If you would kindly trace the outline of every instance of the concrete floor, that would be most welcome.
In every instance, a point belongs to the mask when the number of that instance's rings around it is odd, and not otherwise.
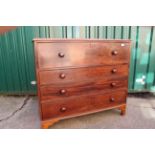
[[[101,129],[103,128],[108,129],[112,128],[121,129],[131,128],[129,129],[136,128],[155,128],[155,98],[150,97],[152,98],[147,97],[145,98],[135,97],[131,96],[133,97],[128,97],[127,104],[127,112],[125,116],[121,116],[119,115],[119,111],[115,110],[110,110],[88,115],[65,120],[59,122],[52,126],[50,127],[53,129],[67,129],[71,128],[72,129],[76,128],[80,129]],[[39,129],[40,127],[39,113],[38,106],[38,101],[36,97],[11,97],[0,96],[0,128],[3,129]]]

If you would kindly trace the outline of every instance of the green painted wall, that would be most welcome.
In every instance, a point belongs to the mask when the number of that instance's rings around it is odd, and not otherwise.
[[[15,94],[25,94],[36,93],[36,86],[31,85],[31,81],[35,81],[35,72],[34,55],[33,44],[32,40],[37,37],[42,38],[89,38],[117,39],[132,39],[132,46],[130,71],[129,82],[129,92],[136,91],[151,91],[155,92],[155,31],[155,27],[142,27],[120,26],[87,26],[83,27],[79,26],[60,26],[52,27],[46,26],[38,27],[27,26],[25,27],[19,27],[15,30],[4,34],[0,36],[0,93]]]

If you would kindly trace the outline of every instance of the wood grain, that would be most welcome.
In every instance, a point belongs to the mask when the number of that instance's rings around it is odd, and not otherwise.
[[[40,81],[40,85],[46,85],[55,84],[53,85],[68,84],[77,83],[83,81],[89,81],[95,79],[105,79],[115,77],[113,78],[118,77],[118,78],[123,76],[127,77],[128,75],[128,65],[114,65],[110,66],[101,66],[77,68],[67,68],[48,70],[40,71],[39,74]],[[63,75],[65,77],[60,77]]]
[[[128,76],[129,68],[131,40],[111,40],[89,39],[34,39],[35,55],[36,71],[38,90],[38,94],[40,106],[40,111],[42,128],[47,128],[54,123],[62,119],[74,117],[110,109],[116,108],[120,110],[122,115],[124,115],[126,110],[126,102],[128,86]]]
[[[37,47],[38,57],[38,64],[40,69],[46,69],[55,67],[60,68],[60,67],[81,66],[98,65],[105,65],[114,64],[112,65],[119,64],[128,63],[129,56],[129,52],[125,52],[129,50],[129,44],[127,43],[122,47],[120,43],[114,43],[116,44],[110,43],[95,43],[91,42],[89,43],[38,43]],[[113,54],[115,50],[116,52],[117,50],[117,55]],[[64,56],[60,56],[61,53]]]
[[[44,86],[40,87],[41,96],[41,100],[51,100],[55,98],[60,97],[65,99],[66,97],[73,96],[81,94],[81,95],[91,93],[89,92],[94,92],[96,93],[101,90],[106,90],[110,89],[111,90],[115,90],[119,88],[126,88],[128,83],[127,82],[126,77],[125,77],[118,79],[119,78],[113,79],[104,79],[88,81],[85,81],[68,85],[56,85]]]
[[[65,99],[65,100],[61,98],[57,99],[53,99],[52,101],[48,102],[44,102],[42,103],[43,119],[55,118],[68,117],[72,117],[72,115],[77,115],[77,116],[82,113],[94,112],[103,110],[105,108],[111,107],[111,108],[125,103],[126,101],[126,91],[120,91],[118,92],[108,93],[102,94],[96,95],[98,94],[92,95],[89,96],[89,95],[74,97],[70,97]],[[64,108],[67,110],[62,111],[62,108]],[[114,98],[114,101],[111,101],[111,98]]]

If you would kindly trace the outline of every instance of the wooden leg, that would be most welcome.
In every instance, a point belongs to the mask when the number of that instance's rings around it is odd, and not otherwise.
[[[126,111],[126,103],[124,106],[123,104],[120,108],[119,106],[119,110],[121,110],[121,114],[120,112],[121,115],[125,115]]]
[[[51,126],[55,123],[59,121],[58,119],[51,119],[53,120],[42,121],[41,124],[41,128],[44,129],[48,129],[49,127],[50,126]]]

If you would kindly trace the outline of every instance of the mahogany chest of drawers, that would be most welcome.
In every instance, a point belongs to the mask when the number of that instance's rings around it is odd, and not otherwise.
[[[37,81],[39,101],[40,105],[41,120],[42,128],[47,128],[54,123],[62,119],[78,116],[115,108],[119,109],[122,115],[125,114],[126,104],[126,100],[128,89],[128,76],[129,64],[131,40],[100,40],[82,39],[78,40],[72,39],[34,39]]]

